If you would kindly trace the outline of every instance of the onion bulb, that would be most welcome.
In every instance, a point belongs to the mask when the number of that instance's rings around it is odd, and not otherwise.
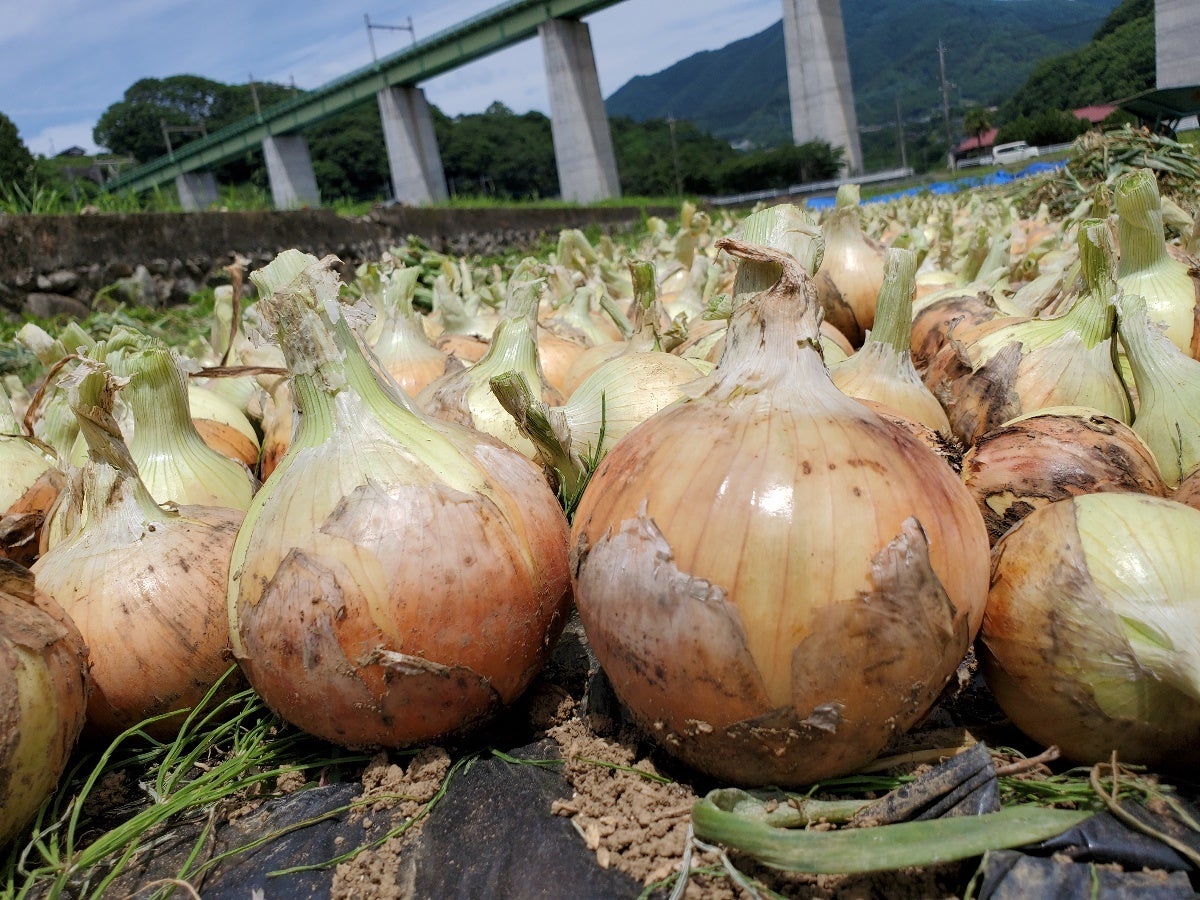
[[[84,725],[88,683],[86,648],[78,629],[57,603],[36,587],[33,573],[8,559],[0,559],[0,764],[0,849],[25,827],[54,788],[65,769]]]
[[[46,551],[33,566],[39,588],[54,598],[76,622],[88,645],[94,691],[88,703],[88,729],[111,737],[151,716],[188,709],[197,704],[228,669],[228,633],[223,601],[231,551],[243,515],[239,510],[209,506],[159,506],[147,491],[111,414],[114,394],[120,383],[100,364],[86,359],[65,378],[90,454],[81,476],[86,514],[82,525]],[[180,714],[147,726],[151,735],[167,738],[175,734],[184,720]]]
[[[993,553],[992,582],[981,636],[983,671],[997,702],[1017,727],[1043,745],[1057,745],[1066,757],[1085,763],[1107,761],[1115,750],[1122,761],[1180,770],[1192,767],[1200,740],[1200,596],[1200,511],[1169,500],[1127,492],[1076,496],[1035,510],[998,542]]]
[[[307,732],[345,746],[402,746],[423,743],[472,726],[516,699],[541,667],[563,625],[570,592],[565,515],[537,466],[504,444],[475,430],[426,416],[392,382],[379,379],[362,352],[340,303],[336,257],[323,260],[290,249],[251,276],[263,297],[258,304],[276,332],[288,363],[298,426],[287,452],[256,496],[238,537],[229,581],[228,609],[233,651],[253,687],[283,718]]]
[[[448,357],[431,343],[413,305],[413,301],[421,269],[417,267],[379,267],[372,264],[357,280],[376,310],[376,316],[368,330],[367,340],[380,364],[406,393],[413,396],[446,372]]]
[[[716,245],[761,270],[748,277],[776,276],[772,287],[744,298],[731,318],[725,352],[703,392],[665,408],[629,433],[606,455],[583,493],[572,530],[577,606],[590,643],[619,696],[644,728],[671,753],[711,776],[741,784],[797,785],[850,772],[874,758],[892,738],[924,716],[961,660],[983,616],[989,549],[981,515],[956,475],[924,446],[833,387],[817,348],[821,309],[811,280],[793,256],[726,238]]]
[[[863,232],[859,209],[860,189],[857,184],[843,184],[838,189],[835,204],[824,224],[824,255],[815,279],[816,286],[827,320],[843,334],[855,348],[862,345],[866,332],[874,323],[876,300],[884,278],[884,248]]]
[[[1078,407],[1053,407],[1017,418],[981,436],[962,459],[962,479],[978,503],[993,543],[1030,512],[1057,500],[1088,493],[1131,491],[1164,498],[1168,494],[1151,451],[1132,429],[1123,422],[1090,409]]]

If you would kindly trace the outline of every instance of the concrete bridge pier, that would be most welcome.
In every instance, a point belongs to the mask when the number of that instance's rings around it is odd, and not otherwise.
[[[794,143],[798,145],[815,140],[823,140],[835,147],[843,147],[848,170],[853,174],[862,171],[862,155],[853,97],[843,23],[839,0],[782,0],[784,38]]]
[[[1156,61],[1156,88],[1162,89],[1200,85],[1200,53],[1197,49],[1200,44],[1200,5],[1194,0],[1155,0]]]
[[[446,181],[434,130],[432,116],[423,89],[415,86],[398,86],[382,89],[377,95],[394,197],[398,202],[413,205],[427,204],[445,200],[448,196]]]
[[[320,199],[307,142],[302,135],[269,135],[263,139],[263,148],[268,177],[274,204],[277,209],[295,209],[303,207],[319,207]]]
[[[219,195],[217,184],[214,176],[211,172],[203,171],[194,171],[179,174],[175,178],[175,184],[181,205],[185,212],[203,211],[219,201]]]
[[[603,103],[588,26],[579,20],[549,19],[538,26],[548,80],[553,142],[562,199],[576,202],[588,202],[620,196],[620,188],[609,126]]]

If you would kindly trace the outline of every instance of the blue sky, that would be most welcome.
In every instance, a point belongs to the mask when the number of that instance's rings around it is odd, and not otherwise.
[[[411,16],[418,40],[498,4],[499,0],[364,0],[368,5],[330,3],[326,0],[296,0],[270,3],[251,0],[0,0],[0,111],[15,123],[22,139],[34,154],[50,155],[74,145],[95,150],[90,133],[100,115],[138,79],[191,73],[224,83],[246,83],[249,78],[313,88],[371,61],[364,13],[375,23],[403,26]],[[606,97],[635,75],[654,73],[685,57],[761,31],[781,17],[779,0],[628,0],[585,18],[590,26],[602,91]],[[535,38],[424,83],[429,100],[450,115],[479,112],[497,99],[518,112],[549,109],[540,43]],[[373,31],[379,55],[399,50],[412,41],[407,31]]]

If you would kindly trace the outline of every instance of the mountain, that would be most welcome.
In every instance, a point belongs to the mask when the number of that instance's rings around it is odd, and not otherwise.
[[[1021,86],[1040,61],[1089,43],[1119,0],[841,0],[859,126],[866,132],[873,126],[891,128],[895,122],[897,98],[905,118],[942,115],[938,45],[943,44],[951,106],[998,105]],[[781,21],[759,33],[711,51],[699,52],[653,75],[634,77],[605,100],[609,116],[625,116],[638,121],[671,117],[692,121],[696,126],[735,144],[770,145],[789,141],[791,134],[782,25]]]

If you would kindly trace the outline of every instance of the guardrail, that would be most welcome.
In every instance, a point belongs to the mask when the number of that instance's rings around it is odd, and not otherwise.
[[[781,197],[809,194],[829,190],[835,190],[843,184],[852,183],[861,184],[887,182],[912,177],[915,171],[910,167],[906,167],[865,175],[793,185],[787,188],[771,189],[726,196],[705,198],[706,203],[716,206],[737,205]]]

